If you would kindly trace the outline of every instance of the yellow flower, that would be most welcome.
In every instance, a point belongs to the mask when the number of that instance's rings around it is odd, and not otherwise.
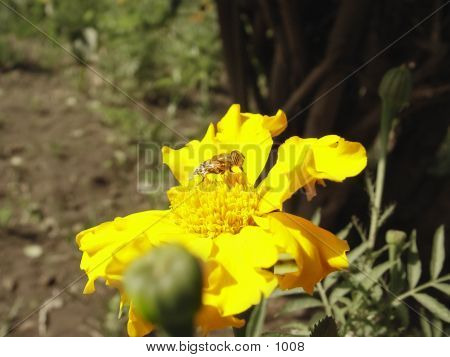
[[[204,280],[202,309],[197,313],[196,323],[204,332],[229,326],[240,327],[246,322],[235,316],[259,302],[262,296],[269,296],[278,285],[284,289],[302,287],[311,294],[315,284],[332,271],[346,268],[348,264],[345,252],[349,250],[348,244],[329,232],[316,226],[306,219],[282,212],[282,204],[301,188],[305,189],[309,199],[315,195],[315,182],[323,183],[325,179],[339,182],[360,173],[366,167],[366,152],[361,144],[347,141],[333,134],[317,139],[290,138],[280,146],[276,163],[259,185],[254,185],[266,165],[273,142],[272,137],[279,135],[287,126],[286,115],[280,110],[273,116],[264,116],[259,114],[241,113],[239,105],[232,105],[225,116],[215,125],[211,123],[202,141],[194,140],[181,149],[162,148],[163,162],[168,165],[180,184],[167,192],[171,207],[164,211],[148,211],[132,214],[81,232],[77,236],[77,243],[83,254],[80,268],[86,271],[88,279],[84,292],[91,293],[95,290],[94,281],[100,277],[121,292],[122,304],[130,304],[128,328],[129,336],[140,336],[149,333],[154,326],[144,321],[135,312],[132,304],[123,291],[122,278],[124,271],[130,263],[154,247],[166,243],[177,243],[182,245],[203,262]],[[218,154],[228,153],[238,149],[245,157],[242,170],[236,167],[222,174],[208,174],[205,178],[193,177],[193,171],[203,162]],[[278,276],[271,271],[281,253],[289,254],[297,264],[298,270]]]

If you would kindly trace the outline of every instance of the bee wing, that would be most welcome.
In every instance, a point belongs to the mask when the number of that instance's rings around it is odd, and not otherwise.
[[[229,155],[227,154],[221,154],[214,156],[210,161],[217,162],[223,163],[228,161],[229,159]]]

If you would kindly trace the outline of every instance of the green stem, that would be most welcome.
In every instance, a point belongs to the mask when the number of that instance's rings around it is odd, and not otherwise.
[[[323,284],[319,282],[317,285],[318,291],[325,309],[325,311],[328,316],[332,316],[332,309],[326,294],[324,289],[322,285]]]
[[[396,297],[396,300],[403,300],[408,297],[418,292],[434,285],[438,283],[443,282],[450,279],[450,275],[447,275],[442,277],[428,282],[418,286]]]
[[[391,124],[393,117],[393,111],[390,104],[383,102],[382,105],[382,110],[380,132],[380,156],[377,167],[377,171],[375,189],[374,202],[372,202],[370,227],[368,236],[369,248],[373,249],[375,247],[376,239],[379,223],[384,185],[386,170],[387,152],[388,140]]]

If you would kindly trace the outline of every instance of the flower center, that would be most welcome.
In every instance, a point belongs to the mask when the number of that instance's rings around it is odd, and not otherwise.
[[[242,172],[237,173],[229,172],[222,174],[208,174],[202,181],[201,177],[196,177],[197,180],[192,180],[188,186],[179,186],[171,188],[167,193],[170,201],[170,207],[177,223],[188,231],[194,233],[198,233],[210,238],[216,237],[220,234],[225,232],[235,234],[239,232],[242,228],[253,223],[252,215],[256,212],[257,206],[259,201],[259,197],[256,191],[252,186],[247,184],[246,177]]]

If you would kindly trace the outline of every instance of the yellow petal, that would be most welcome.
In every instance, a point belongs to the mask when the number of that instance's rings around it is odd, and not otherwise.
[[[299,189],[303,187],[309,200],[315,195],[315,182],[323,183],[324,179],[340,182],[346,178],[355,176],[363,170],[367,163],[366,151],[362,145],[356,142],[349,142],[335,135],[330,135],[317,139],[302,139],[298,137],[292,137],[279,147],[277,161],[267,176],[261,183],[258,189],[262,197],[260,202],[259,211],[264,213],[282,209],[282,203],[293,195]]]
[[[220,153],[215,137],[215,129],[213,124],[210,124],[208,128],[207,132],[201,141],[195,140],[191,141],[182,148],[180,149],[173,149],[163,145],[162,152],[163,163],[168,165],[176,179],[183,185],[186,185],[192,177],[193,171],[203,162]]]
[[[270,116],[258,114],[247,113],[243,113],[242,116],[247,119],[251,117],[257,116],[262,122],[265,128],[270,131],[272,137],[278,136],[280,134],[286,129],[287,125],[287,119],[285,114],[280,108],[274,116]]]
[[[347,268],[348,262],[345,252],[349,250],[347,242],[338,238],[330,232],[316,226],[311,222],[300,217],[281,212],[275,212],[267,214],[266,219],[257,220],[257,223],[267,228],[273,233],[277,241],[280,251],[288,253],[294,258],[297,264],[298,271],[279,276],[279,281],[281,288],[286,289],[297,287],[301,287],[311,294],[316,284],[331,272]]]
[[[130,337],[139,337],[147,335],[154,329],[154,326],[150,323],[146,321],[142,318],[135,312],[132,304],[130,304],[129,311],[129,317],[127,325],[127,332]]]
[[[229,316],[238,314],[259,303],[262,296],[268,296],[275,288],[277,284],[276,280],[272,273],[264,269],[273,266],[278,258],[278,252],[271,234],[256,226],[246,226],[238,234],[234,235],[226,233],[219,236],[213,240],[215,248],[212,252],[212,257],[223,266],[224,270],[229,274],[229,278],[224,279],[217,273],[216,284],[220,287],[209,291],[204,294],[204,304],[216,307],[222,316]]]
[[[129,215],[123,218],[119,217],[113,221],[104,223],[81,232],[77,235],[76,240],[79,248],[83,253],[80,268],[85,271],[88,278],[84,293],[91,293],[95,291],[94,283],[97,278],[103,277],[109,285],[116,286],[116,281],[121,279],[121,275],[123,271],[129,263],[149,250],[151,246],[166,236],[178,235],[182,235],[183,231],[172,222],[170,211],[146,211]]]
[[[186,185],[192,177],[193,171],[203,162],[218,154],[229,153],[234,150],[240,151],[245,157],[243,168],[250,184],[254,184],[266,164],[272,145],[272,136],[276,136],[285,129],[287,122],[285,114],[280,110],[273,116],[264,116],[260,114],[240,113],[240,105],[234,104],[217,124],[217,133],[212,123],[202,141],[194,140],[181,149],[176,150],[166,147],[162,147],[163,162],[169,166],[173,174],[182,185]]]
[[[241,114],[239,105],[233,104],[224,117],[217,123],[217,139],[220,143],[222,152],[230,152],[233,150],[239,150],[245,157],[243,169],[247,176],[248,182],[253,185],[261,173],[265,166],[273,143],[272,136],[278,135],[285,127],[287,122],[284,114],[281,110],[273,117],[264,116],[260,114],[255,114],[249,113]]]
[[[222,329],[229,327],[233,327],[240,328],[245,324],[245,320],[240,319],[233,316],[229,316],[225,317],[220,314],[217,308],[207,305],[203,305],[197,315],[195,321],[196,325],[197,325],[201,328],[202,334],[206,335],[209,332],[213,330]]]

